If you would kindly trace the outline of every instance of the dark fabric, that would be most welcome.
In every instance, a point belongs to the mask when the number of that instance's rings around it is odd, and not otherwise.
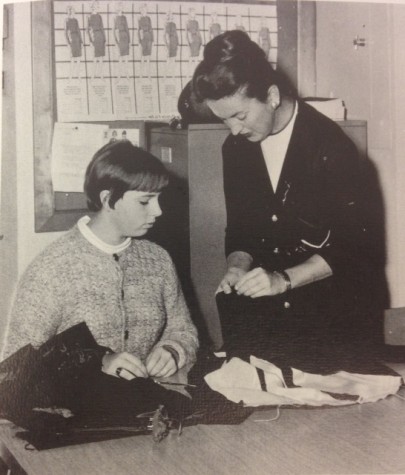
[[[107,349],[97,344],[85,323],[81,323],[52,338],[37,350],[29,345],[18,351],[0,364],[0,417],[8,419],[24,429],[17,435],[39,450],[139,434],[153,434],[154,440],[161,440],[172,429],[198,424],[234,424],[242,422],[251,412],[215,393],[206,385],[203,378],[212,367],[205,356],[200,356],[193,373],[192,398],[158,384],[151,379],[137,378],[129,381],[105,374],[101,370],[101,360]]]
[[[185,396],[177,392],[163,388],[149,379],[140,378],[129,381],[116,378],[97,371],[78,386],[69,390],[70,400],[66,406],[72,411],[73,416],[68,418],[61,417],[57,414],[49,414],[42,412],[30,411],[23,420],[18,421],[20,426],[28,430],[18,433],[18,436],[29,442],[38,450],[95,441],[145,434],[153,434],[155,440],[160,441],[172,428],[176,429],[180,427],[183,415],[191,412],[191,401]],[[162,427],[155,426],[154,419],[162,410],[165,415],[162,419]]]
[[[141,426],[126,428],[120,428],[112,427],[107,430],[103,428],[99,429],[75,428],[65,428],[60,432],[60,426],[55,430],[50,430],[48,425],[46,430],[42,431],[37,429],[28,431],[17,432],[17,437],[27,442],[26,450],[45,450],[68,446],[114,439],[134,436],[135,435],[142,435],[149,434],[150,430],[146,426]],[[40,422],[44,421],[42,417]]]
[[[191,414],[190,399],[180,393],[164,388],[150,379],[139,378],[129,381],[107,375],[101,371],[101,359],[107,349],[99,346],[94,339],[85,323],[81,323],[52,338],[37,350],[28,345],[11,356],[0,364],[0,415],[28,431],[20,435],[39,449],[66,445],[104,438],[132,435],[138,433],[152,432],[151,420],[158,409],[164,407],[167,414],[167,426],[172,421],[180,421],[184,414]],[[139,415],[147,413],[144,418]]]
[[[220,317],[224,342],[223,349],[227,354],[227,360],[236,356],[248,362],[251,355],[271,362],[282,370],[287,381],[291,379],[291,367],[307,372],[318,374],[331,374],[341,370],[366,374],[397,374],[381,363],[380,354],[369,352],[369,347],[353,341],[347,338],[347,329],[342,329],[343,324],[337,326],[314,315],[306,314],[302,315],[296,314],[287,315],[277,309],[277,306],[271,298],[252,299],[234,294],[227,295],[223,293],[219,293],[216,300]],[[342,319],[346,318],[345,314]]]
[[[359,331],[351,327],[355,320],[360,321],[365,333],[363,339],[371,337],[377,343],[382,343],[382,312],[377,297],[382,288],[376,288],[375,275],[380,275],[382,259],[375,251],[365,218],[363,193],[367,192],[362,185],[361,164],[355,146],[338,125],[303,102],[299,102],[298,113],[277,189],[274,193],[271,185],[260,144],[250,142],[242,136],[228,136],[223,147],[224,190],[226,199],[227,221],[225,246],[227,255],[235,251],[245,251],[253,257],[253,267],[261,266],[269,271],[282,270],[300,264],[315,254],[322,256],[332,269],[333,277],[293,290],[279,299],[273,299],[278,310],[291,318],[326,319],[326,325],[346,326],[348,336],[360,337]]]
[[[236,404],[228,400],[221,394],[210,389],[204,379],[205,375],[220,368],[225,361],[225,358],[215,356],[212,352],[205,350],[201,350],[198,355],[196,363],[188,374],[188,382],[196,387],[190,387],[188,391],[192,397],[192,414],[184,419],[184,425],[205,424],[223,424],[232,425],[239,424],[249,417],[255,409],[244,407],[242,403]]]
[[[102,357],[107,349],[98,345],[88,329],[86,323],[81,323],[53,337],[37,350],[30,345],[23,347],[0,364],[0,412],[3,417],[12,416],[13,421],[24,424],[24,420],[33,407],[49,407],[53,405],[60,407],[68,407],[74,397],[71,393],[76,391],[86,373],[94,371],[100,371]]]

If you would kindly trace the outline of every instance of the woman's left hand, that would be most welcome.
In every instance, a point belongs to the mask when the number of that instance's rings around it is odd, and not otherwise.
[[[235,290],[237,294],[253,298],[256,298],[266,296],[273,296],[286,292],[286,287],[284,279],[276,273],[270,273],[260,267],[257,267],[248,272],[239,280],[235,286]]]
[[[157,347],[149,354],[146,360],[146,368],[148,372],[149,376],[156,377],[167,377],[173,375],[177,370],[177,364],[175,359],[169,351],[162,347]]]

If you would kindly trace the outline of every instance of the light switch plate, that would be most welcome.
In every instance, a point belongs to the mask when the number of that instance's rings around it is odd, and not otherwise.
[[[172,163],[172,148],[170,147],[161,147],[161,161],[164,163]]]

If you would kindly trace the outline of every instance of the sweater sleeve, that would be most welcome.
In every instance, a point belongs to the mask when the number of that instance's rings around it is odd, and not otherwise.
[[[30,265],[24,274],[19,283],[9,319],[2,351],[1,359],[5,359],[19,349],[28,344],[38,347],[56,334],[59,324],[60,313],[58,310],[58,304],[53,287],[54,278],[51,272],[47,272],[46,268],[42,264],[43,260],[39,259]]]
[[[167,256],[164,289],[164,300],[167,318],[167,322],[161,338],[155,347],[160,347],[166,345],[173,347],[179,355],[178,367],[181,368],[186,364],[193,363],[196,357],[196,352],[199,347],[197,330],[191,320],[190,315],[181,287],[175,268],[169,256]]]

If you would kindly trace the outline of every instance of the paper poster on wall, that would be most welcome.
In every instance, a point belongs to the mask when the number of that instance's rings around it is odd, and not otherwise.
[[[53,187],[54,191],[71,192],[82,192],[85,173],[88,164],[96,151],[106,143],[109,131],[108,126],[95,124],[85,124],[55,123],[52,145],[51,165]]]
[[[153,1],[107,1],[103,0],[83,1],[55,0],[54,5],[54,25],[55,73],[58,121],[63,122],[159,119],[167,119],[177,115],[177,100],[181,91],[191,78],[197,64],[201,61],[204,46],[217,35],[227,30],[238,29],[245,31],[265,52],[272,65],[277,67],[277,12],[276,1],[263,4],[253,4]]]

